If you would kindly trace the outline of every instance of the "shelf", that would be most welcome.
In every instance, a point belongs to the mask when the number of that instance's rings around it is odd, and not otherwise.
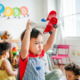
[[[19,39],[14,39],[12,40],[0,40],[0,43],[4,41],[12,43],[13,42],[21,42],[21,40]]]

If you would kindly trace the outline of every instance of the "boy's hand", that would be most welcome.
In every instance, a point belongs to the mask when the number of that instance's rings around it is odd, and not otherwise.
[[[27,23],[26,30],[28,30],[32,31],[30,19],[29,19]]]
[[[52,28],[54,29],[51,31],[56,32],[56,28]]]

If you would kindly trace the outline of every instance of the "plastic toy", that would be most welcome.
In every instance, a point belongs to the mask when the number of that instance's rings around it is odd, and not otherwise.
[[[13,47],[12,50],[13,57],[14,59],[17,53],[17,51],[16,47]]]
[[[9,33],[8,31],[5,31],[1,36],[2,41],[4,38],[4,40],[7,39],[11,39],[12,38]]]
[[[43,22],[47,22],[46,21],[44,18],[40,20]]]
[[[49,21],[43,33],[48,33],[48,31],[51,35],[52,34],[51,30],[54,28],[57,28],[57,25],[56,25],[58,21],[56,17],[57,14],[56,11],[51,11],[48,16],[46,20],[47,21]]]
[[[44,18],[40,20],[43,22],[49,21],[47,25],[46,24],[46,28],[44,27],[42,27],[37,24],[33,22],[31,22],[31,26],[33,27],[45,29],[44,30],[43,34],[44,33],[48,33],[52,34],[52,30],[53,28],[57,28],[58,26],[57,25],[58,19],[56,17],[57,14],[56,11],[51,11],[48,16],[47,19],[44,19]]]

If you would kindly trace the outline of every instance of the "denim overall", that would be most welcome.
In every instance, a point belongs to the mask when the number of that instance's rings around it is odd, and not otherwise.
[[[39,57],[35,58],[31,57],[29,57],[28,61],[24,75],[22,80],[45,80],[44,68],[44,64],[42,59]]]
[[[43,64],[44,61],[39,57],[35,58],[29,58],[28,61],[24,75],[22,80],[59,80],[62,76],[62,72],[60,70],[56,69],[54,70],[50,73],[46,75],[44,75],[44,62]],[[19,72],[19,68],[18,71],[17,80],[20,80],[19,77],[20,79],[19,75],[20,77]],[[66,80],[65,79],[61,79],[62,80]],[[45,77],[45,78],[44,79],[44,77]]]

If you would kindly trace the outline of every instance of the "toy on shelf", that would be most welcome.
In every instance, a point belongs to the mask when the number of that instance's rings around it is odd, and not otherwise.
[[[13,57],[14,59],[17,53],[17,51],[16,47],[13,47],[12,50]]]
[[[19,49],[18,51],[17,47],[13,47],[12,50],[13,57],[12,58],[12,65],[14,68],[18,68],[19,64],[18,65],[19,53]]]
[[[4,31],[4,32],[1,36],[1,40],[12,39],[12,37],[10,35],[8,31]]]

